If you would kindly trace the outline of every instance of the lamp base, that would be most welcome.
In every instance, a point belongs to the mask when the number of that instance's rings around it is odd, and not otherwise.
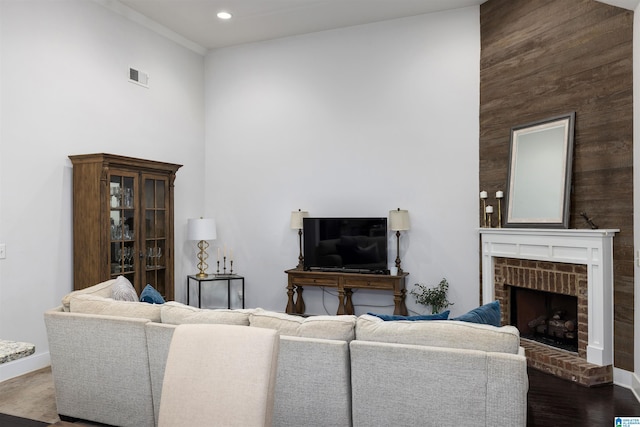
[[[397,256],[395,261],[395,265],[397,269],[398,273],[398,275],[402,275],[403,272],[401,266],[401,260],[399,255],[400,253],[399,245],[400,237],[400,231],[396,231],[397,243]]]
[[[198,244],[199,251],[197,255],[198,261],[199,261],[197,265],[199,272],[196,276],[198,278],[204,278],[208,276],[206,272],[208,265],[205,261],[208,257],[206,250],[209,246],[208,242],[204,241],[200,241]]]
[[[299,241],[299,258],[298,256],[299,261],[296,267],[297,270],[303,270],[304,268],[304,257],[302,251],[302,229],[298,229]]]

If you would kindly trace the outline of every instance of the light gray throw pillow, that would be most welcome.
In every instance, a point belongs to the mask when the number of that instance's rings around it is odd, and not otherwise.
[[[112,291],[111,298],[118,301],[128,301],[135,302],[139,301],[137,293],[133,286],[129,280],[123,276],[118,276],[116,280],[112,286]]]

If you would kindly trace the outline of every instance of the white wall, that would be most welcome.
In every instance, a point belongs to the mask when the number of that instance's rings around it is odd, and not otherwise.
[[[7,258],[0,261],[0,338],[36,343],[36,355],[0,366],[0,380],[48,364],[48,349],[42,312],[59,304],[62,296],[72,290],[72,170],[67,155],[96,152],[106,152],[182,164],[176,178],[176,281],[180,284],[194,268],[191,254],[185,257],[183,251],[195,251],[184,244],[186,218],[202,214],[204,131],[204,88],[203,57],[93,2],[84,0],[32,1],[0,0],[1,65],[0,70],[0,241],[7,244]],[[128,82],[129,66],[147,71],[151,76],[149,89]]]
[[[638,265],[640,242],[640,191],[640,174],[634,172],[634,181],[633,185],[634,191],[634,245],[635,249],[634,262],[634,373],[631,383],[633,391],[638,399],[640,399],[640,296],[640,269]],[[634,142],[634,157],[633,162],[634,171],[640,171],[640,155],[639,150],[635,148],[640,142],[640,130],[636,124],[640,121],[640,85],[638,81],[640,76],[640,6],[637,6],[634,12],[633,39],[633,43],[634,105],[633,109],[634,113],[634,130],[633,138]]]
[[[284,311],[286,303],[286,277],[283,271],[297,264],[298,248],[297,233],[289,228],[290,211],[301,208],[316,216],[387,216],[390,209],[409,209],[413,229],[401,236],[402,267],[410,273],[408,288],[417,282],[435,286],[443,276],[450,282],[449,299],[455,303],[451,314],[459,314],[479,305],[478,220],[479,56],[480,52],[479,7],[468,8],[211,51],[205,59],[206,89],[206,212],[218,221],[218,238],[211,250],[224,244],[234,249],[236,271],[247,278],[246,305]],[[355,294],[356,314],[371,311],[392,313],[391,294],[358,290]],[[310,288],[304,291],[307,313],[336,313],[337,299]],[[389,233],[389,262],[395,260],[395,236]],[[425,312],[408,296],[409,310]]]
[[[286,303],[284,270],[297,264],[297,233],[289,228],[290,210],[305,208],[315,216],[385,216],[397,206],[411,211],[412,230],[401,237],[403,267],[410,272],[409,288],[415,281],[434,285],[444,276],[450,281],[454,315],[479,304],[477,234],[479,66],[479,9],[471,8],[325,32],[220,50],[207,55],[205,68],[202,57],[95,3],[81,0],[0,0],[0,242],[7,243],[7,259],[0,261],[0,338],[36,343],[37,355],[0,366],[0,381],[48,364],[48,348],[41,314],[72,289],[71,170],[68,154],[107,152],[184,164],[176,179],[176,300],[185,301],[185,276],[195,271],[195,246],[185,240],[186,218],[208,215],[216,217],[219,237],[210,251],[215,261],[215,248],[224,243],[234,250],[237,272],[247,277],[247,306],[283,310]],[[357,291],[354,301],[383,307],[356,306],[357,314],[367,311],[392,312],[391,299],[387,293]],[[310,289],[304,291],[309,313],[336,312],[337,298]],[[127,82],[130,65],[150,73],[149,90]],[[395,237],[389,234],[390,262],[395,258]],[[424,311],[407,298],[410,310]]]

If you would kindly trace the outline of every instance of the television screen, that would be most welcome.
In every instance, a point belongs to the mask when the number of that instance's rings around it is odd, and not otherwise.
[[[308,217],[303,219],[304,253],[304,270],[387,273],[387,218],[316,218]]]

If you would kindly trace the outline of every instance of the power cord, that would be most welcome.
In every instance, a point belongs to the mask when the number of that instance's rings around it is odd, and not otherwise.
[[[327,309],[325,295],[327,294],[333,297],[338,298],[337,292],[332,292],[324,287],[319,287],[322,291],[322,305],[324,310],[327,315],[332,315],[335,313],[332,313]],[[394,304],[379,305],[369,304],[353,304],[355,312],[355,308],[395,308]],[[411,315],[418,315],[422,314],[412,310],[408,310]],[[352,294],[356,294],[359,289],[352,290]]]

